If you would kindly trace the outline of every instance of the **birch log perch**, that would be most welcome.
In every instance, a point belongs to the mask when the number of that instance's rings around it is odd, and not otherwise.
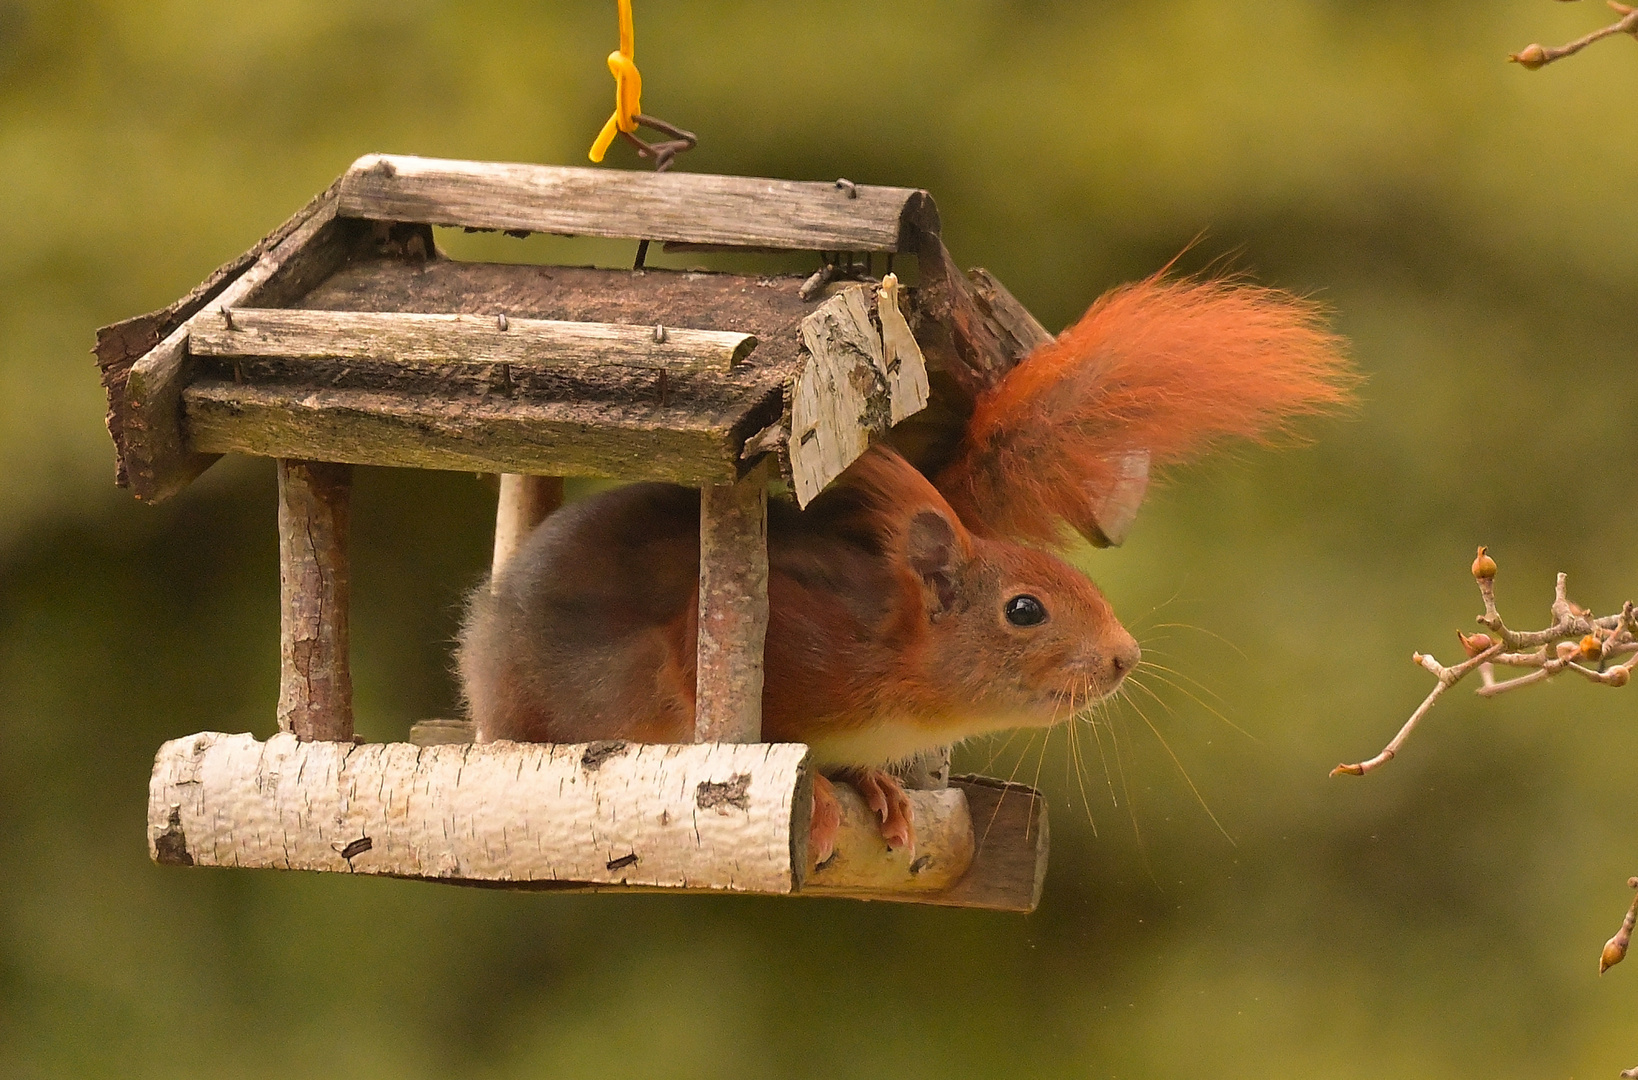
[[[916,854],[888,851],[861,798],[844,784],[837,787],[844,813],[835,862],[804,875],[811,788],[801,744],[408,744],[302,743],[283,733],[262,743],[245,734],[202,733],[162,745],[150,781],[148,819],[149,855],[163,865],[326,871],[551,891],[728,891],[881,900],[1026,912],[1039,902],[1048,842],[1044,799],[1027,787],[976,777],[957,777],[948,790],[910,792],[919,830]],[[463,738],[454,722],[446,738]]]
[[[788,894],[800,886],[805,866],[811,782],[806,773],[807,748],[799,744],[685,745],[500,743],[428,746],[301,742],[283,733],[260,743],[251,736],[205,733],[165,743],[157,757],[149,791],[149,851],[158,863],[344,872],[478,883],[596,883]]]
[[[672,172],[660,173],[453,160],[377,154],[359,158],[340,181],[340,212],[345,216],[489,229],[650,240],[719,246],[821,251],[911,251],[922,234],[938,232],[937,212],[928,193],[916,189],[794,181]]]
[[[353,734],[352,691],[349,660],[350,626],[350,576],[349,551],[351,466],[280,459],[277,464],[279,505],[278,514],[281,608],[281,677],[277,715],[281,731],[294,733],[301,740],[351,741]]]

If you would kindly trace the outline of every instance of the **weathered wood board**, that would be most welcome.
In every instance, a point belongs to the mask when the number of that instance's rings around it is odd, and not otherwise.
[[[216,458],[186,445],[181,423],[180,394],[194,373],[187,342],[197,312],[130,367],[122,393],[121,454],[129,484],[137,498],[156,503],[174,494],[212,464]],[[211,304],[229,307],[261,303],[274,305],[304,293],[338,267],[368,230],[356,223],[336,219],[333,199],[314,207],[309,217],[212,298]]]
[[[359,158],[340,181],[340,211],[344,216],[473,228],[661,241],[718,246],[820,251],[893,252],[913,250],[924,234],[938,235],[938,216],[930,195],[917,189],[673,172],[666,173],[455,160],[374,154]]]
[[[384,312],[350,312],[218,307],[201,311],[192,321],[189,349],[197,356],[333,359],[389,365],[514,365],[623,366],[659,370],[727,373],[746,359],[758,344],[755,337],[745,333],[603,323],[510,318],[503,313],[488,315]]]
[[[740,471],[737,416],[698,416],[679,408],[625,407],[597,401],[531,403],[505,399],[446,399],[418,392],[312,388],[308,386],[238,384],[228,379],[201,379],[181,393],[190,447],[197,452],[304,458],[358,464],[467,471],[666,480],[687,484],[734,482]]]

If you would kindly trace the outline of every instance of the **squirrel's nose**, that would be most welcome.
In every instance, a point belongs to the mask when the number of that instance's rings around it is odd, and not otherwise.
[[[1117,682],[1136,667],[1141,658],[1141,650],[1134,638],[1122,628],[1119,634],[1119,640],[1114,643],[1110,651],[1110,664],[1112,671],[1112,683]]]

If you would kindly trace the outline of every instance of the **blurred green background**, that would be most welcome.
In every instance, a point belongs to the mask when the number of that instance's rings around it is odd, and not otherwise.
[[[1623,38],[1535,74],[1503,63],[1509,49],[1579,36],[1608,13],[1538,0],[1280,0],[1254,4],[1019,1],[635,4],[646,109],[702,134],[684,169],[925,186],[936,194],[956,258],[989,267],[1056,330],[1110,285],[1150,272],[1203,231],[1189,268],[1218,258],[1329,303],[1370,381],[1354,418],[1311,425],[1312,445],[1276,454],[1250,449],[1184,473],[1152,499],[1127,547],[1085,560],[1167,675],[1134,695],[1233,839],[1215,829],[1141,714],[1124,706],[1111,719],[1131,800],[1092,763],[1084,802],[1058,737],[1007,748],[993,768],[1039,779],[1052,799],[1054,852],[1043,905],[1032,917],[824,901],[511,895],[403,882],[156,868],[142,836],[148,766],[161,740],[204,729],[272,731],[278,624],[271,464],[230,461],[157,510],[116,491],[90,346],[95,326],[164,305],[265,233],[369,150],[576,164],[610,109],[614,4],[598,2],[0,0],[0,1074],[21,1077],[959,1077],[1600,1077],[1638,1061],[1638,968],[1595,976],[1598,948],[1618,924],[1637,864],[1633,694],[1560,683],[1489,702],[1453,693],[1394,765],[1368,780],[1327,780],[1328,767],[1374,753],[1431,686],[1412,649],[1451,658],[1479,603],[1466,566],[1481,541],[1498,556],[1503,610],[1515,624],[1545,624],[1554,570],[1570,572],[1574,597],[1606,611],[1633,593],[1638,325],[1638,144],[1630,135],[1638,52]],[[469,475],[360,471],[355,507],[355,671],[361,732],[386,739],[453,707],[447,655],[460,598],[486,565],[493,488]],[[980,767],[998,746],[964,751]]]

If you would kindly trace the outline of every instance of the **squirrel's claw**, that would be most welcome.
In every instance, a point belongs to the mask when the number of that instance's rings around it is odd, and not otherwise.
[[[879,820],[881,835],[891,849],[907,849],[913,857],[915,839],[912,804],[900,781],[891,774],[879,769],[867,768],[851,771],[848,776]]]
[[[816,774],[814,778],[810,823],[809,852],[810,869],[816,869],[830,860],[834,855],[842,817],[841,807],[832,784],[825,776]]]

